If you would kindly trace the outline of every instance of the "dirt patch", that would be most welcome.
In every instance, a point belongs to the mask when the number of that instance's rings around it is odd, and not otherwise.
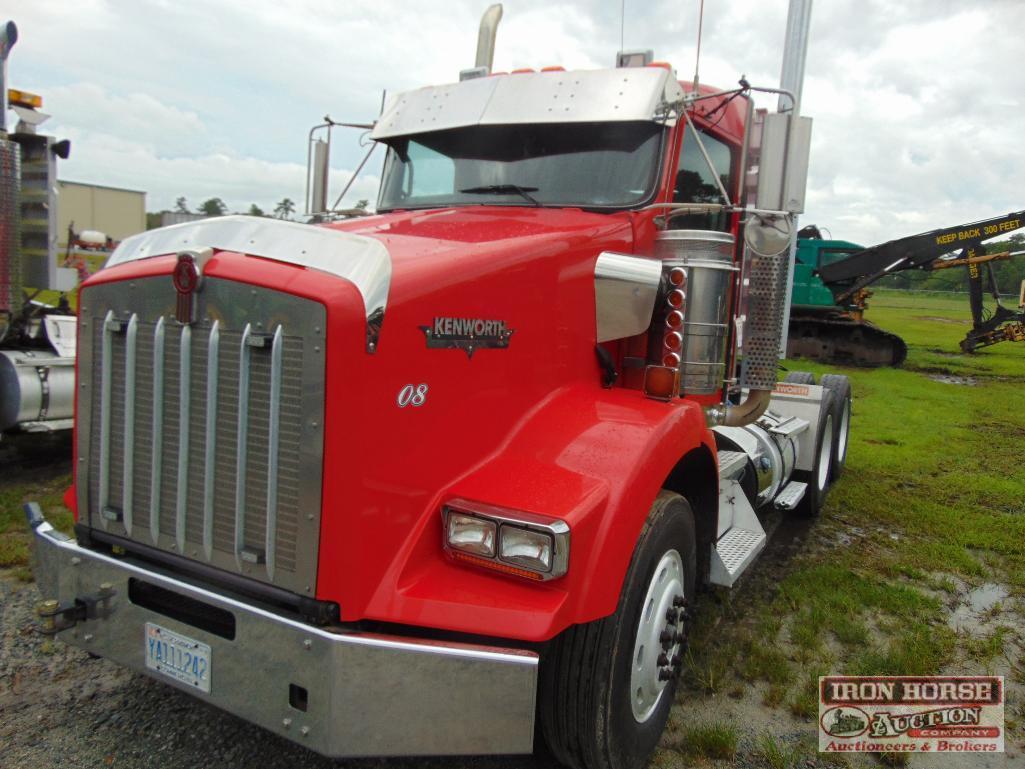
[[[914,319],[932,322],[961,325],[969,325],[971,321],[960,319],[954,319],[935,316],[913,316]]]
[[[946,374],[931,374],[926,377],[930,380],[946,384],[966,386],[973,387],[979,385],[978,380],[970,376],[961,376]]]

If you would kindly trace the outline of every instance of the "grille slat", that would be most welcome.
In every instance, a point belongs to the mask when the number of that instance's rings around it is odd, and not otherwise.
[[[215,320],[211,328],[208,344],[207,365],[207,395],[205,429],[206,447],[204,459],[203,522],[203,541],[204,553],[207,560],[212,558],[214,507],[216,433],[218,374],[219,356],[220,322]]]
[[[111,325],[114,320],[113,310],[106,312],[101,330],[101,365],[100,409],[99,478],[98,505],[101,518],[105,521],[109,504],[111,421],[111,393],[113,377],[112,366],[113,359]]]
[[[164,412],[164,338],[165,320],[161,316],[155,324],[153,340],[152,427],[152,444],[150,494],[150,520],[149,525],[152,542],[158,545],[160,533],[160,502],[161,498],[163,449],[162,443]]]
[[[210,279],[201,294],[200,319],[208,309],[214,317],[192,325],[179,325],[161,312],[116,310],[132,301],[105,285],[85,294],[96,323],[80,358],[83,380],[91,383],[92,394],[85,404],[86,437],[92,456],[84,489],[93,526],[299,592],[312,593],[316,575],[322,445],[323,361],[319,354],[310,359],[305,339],[323,329],[323,308],[311,302],[262,288],[263,298],[250,301],[250,287]],[[292,306],[291,313],[275,313],[273,324],[257,324],[251,308],[281,306],[279,302]],[[162,285],[163,278],[139,280],[137,285]]]
[[[127,534],[131,537],[133,524],[134,446],[136,390],[136,353],[138,322],[138,316],[133,313],[128,323],[126,332],[125,351],[124,418],[123,449],[124,456],[123,467],[122,510],[123,524]]]
[[[179,357],[179,410],[178,459],[175,516],[175,536],[178,552],[185,553],[186,515],[188,498],[187,494],[190,430],[191,386],[192,382],[191,371],[191,326],[183,325],[181,329]]]

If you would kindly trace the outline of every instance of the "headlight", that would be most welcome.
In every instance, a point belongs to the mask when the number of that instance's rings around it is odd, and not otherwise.
[[[500,560],[521,566],[540,572],[550,572],[552,567],[554,544],[552,536],[545,532],[521,528],[507,524],[502,526],[501,535]]]
[[[473,516],[460,514],[453,512],[448,516],[447,529],[447,541],[452,548],[485,557],[494,557],[497,527],[495,523]]]
[[[443,507],[443,546],[452,559],[536,581],[553,579],[563,575],[568,571],[570,529],[567,524],[560,520],[464,500],[454,500]]]

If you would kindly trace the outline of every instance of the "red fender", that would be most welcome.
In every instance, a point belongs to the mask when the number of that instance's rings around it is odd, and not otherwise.
[[[382,585],[366,614],[394,622],[429,626],[476,634],[533,641],[546,641],[570,625],[596,619],[614,612],[634,547],[652,502],[681,456],[703,446],[715,457],[714,442],[699,405],[684,399],[667,403],[647,399],[640,391],[619,388],[607,390],[581,385],[559,390],[542,403],[521,423],[521,427],[491,456],[440,495],[437,506],[454,497],[560,518],[571,527],[569,571],[564,577],[540,584],[492,573],[478,567],[450,561],[441,553],[441,514],[429,515],[409,551],[396,585]]]

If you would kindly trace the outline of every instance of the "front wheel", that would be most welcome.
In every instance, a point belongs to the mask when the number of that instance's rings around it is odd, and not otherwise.
[[[693,514],[686,499],[664,490],[653,504],[634,551],[615,613],[609,617],[568,628],[552,642],[542,657],[539,712],[543,737],[559,762],[576,769],[637,769],[643,766],[660,739],[673,702],[686,638],[686,608],[694,598],[696,577],[696,543]]]

